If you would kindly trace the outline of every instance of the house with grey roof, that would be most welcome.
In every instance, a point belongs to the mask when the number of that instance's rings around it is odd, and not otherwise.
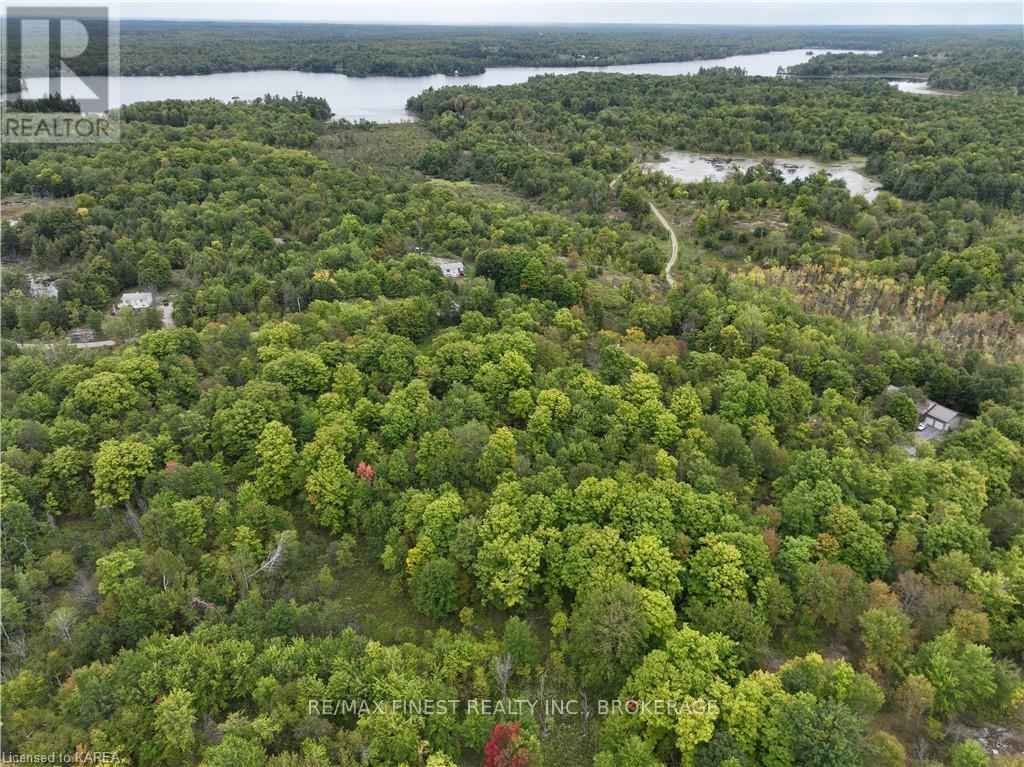
[[[963,415],[958,412],[927,398],[919,398],[911,397],[914,402],[919,414],[919,424],[917,428],[917,436],[926,440],[931,439],[959,428],[963,421]],[[888,385],[886,389],[887,394],[891,395],[902,390],[899,386]]]
[[[943,432],[951,431],[959,427],[962,421],[962,415],[958,412],[937,403],[929,401],[931,405],[924,413],[922,417],[922,423]]]

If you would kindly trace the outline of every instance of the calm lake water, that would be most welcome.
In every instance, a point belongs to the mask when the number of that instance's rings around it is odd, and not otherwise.
[[[236,98],[248,100],[267,94],[290,96],[300,92],[305,95],[326,98],[336,117],[354,121],[362,119],[378,122],[403,122],[414,118],[405,109],[409,98],[427,89],[458,85],[488,86],[517,84],[539,74],[568,74],[578,72],[608,72],[630,74],[680,75],[695,74],[703,67],[742,67],[749,75],[775,76],[779,67],[788,67],[808,60],[808,50],[815,55],[828,52],[841,53],[851,51],[816,49],[798,49],[715,59],[600,67],[496,67],[480,75],[464,76],[435,75],[419,77],[350,77],[342,74],[281,71],[238,72],[191,76],[127,76],[114,78],[111,87],[114,105],[166,99],[196,100],[210,98],[228,101]],[[37,98],[46,94],[48,83],[45,78],[28,78],[26,97]],[[86,96],[82,82],[77,82],[78,88],[64,85],[64,95]],[[83,78],[87,87],[91,78]]]
[[[930,89],[926,81],[911,81],[905,80],[903,81],[890,81],[888,84],[903,92],[925,95],[955,95],[949,91]]]
[[[643,164],[645,168],[663,172],[682,182],[696,182],[706,179],[723,181],[733,169],[745,170],[760,164],[761,159],[673,151],[667,153],[665,161]],[[881,183],[865,175],[861,166],[852,162],[823,163],[807,158],[775,158],[775,166],[781,170],[786,181],[806,178],[824,169],[830,178],[843,180],[852,194],[859,194],[872,201],[881,187]]]

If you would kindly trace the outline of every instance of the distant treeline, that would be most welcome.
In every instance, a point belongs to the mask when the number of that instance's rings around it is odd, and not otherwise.
[[[1019,44],[1019,30],[1009,26],[971,27],[807,27],[637,26],[607,25],[522,27],[422,26],[139,21],[122,21],[120,35],[121,73],[128,75],[172,75],[271,69],[342,73],[355,76],[383,75],[418,76],[439,73],[477,74],[492,66],[543,66],[612,65],[678,60],[707,59],[793,48],[845,48],[891,51],[909,49],[935,51],[965,47],[974,50]],[[80,74],[100,74],[106,63],[82,59],[75,70]]]
[[[65,99],[58,92],[38,99],[16,99],[4,103],[4,110],[10,112],[77,113],[81,112],[80,104],[73,96]]]
[[[808,76],[907,75],[927,77],[930,86],[941,89],[965,91],[986,88],[1011,88],[1024,93],[1024,47],[1021,43],[1019,29],[1013,36],[1004,36],[1000,27],[987,38],[961,34],[962,29],[947,38],[939,36],[924,38],[909,37],[899,44],[885,47],[881,55],[851,54],[823,54],[790,68],[789,73]]]

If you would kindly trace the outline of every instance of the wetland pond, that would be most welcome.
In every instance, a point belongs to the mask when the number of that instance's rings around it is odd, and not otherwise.
[[[764,158],[753,158],[678,151],[664,152],[665,160],[643,164],[644,169],[660,171],[684,183],[698,182],[705,179],[722,182],[735,169],[742,171],[760,164]],[[846,161],[826,163],[809,158],[773,158],[774,166],[779,169],[787,182],[808,177],[822,170],[826,171],[829,178],[843,180],[852,195],[862,195],[870,201],[874,199],[881,188],[880,182],[867,176],[862,165],[853,161]]]

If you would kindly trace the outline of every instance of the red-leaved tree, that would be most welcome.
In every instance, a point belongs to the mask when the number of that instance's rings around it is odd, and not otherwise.
[[[360,460],[355,473],[357,477],[368,484],[372,483],[374,478],[374,471],[372,465],[371,465]]]
[[[484,749],[485,761],[485,767],[532,767],[535,763],[535,758],[528,748],[519,745],[520,722],[496,723],[491,736]]]

